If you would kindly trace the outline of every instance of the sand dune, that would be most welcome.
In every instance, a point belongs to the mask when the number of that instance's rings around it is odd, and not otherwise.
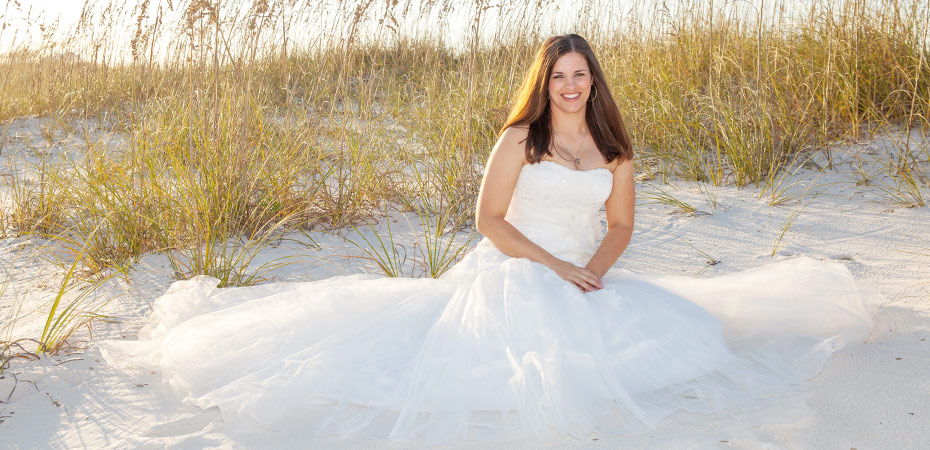
[[[817,170],[828,162],[821,157],[796,171],[789,182],[796,198],[773,208],[756,187],[710,187],[684,181],[662,186],[644,179],[636,185],[640,196],[633,242],[617,265],[642,273],[671,273],[705,277],[724,274],[799,255],[841,262],[861,283],[880,293],[874,306],[875,327],[869,339],[836,355],[821,374],[796,391],[783,394],[752,410],[734,409],[711,415],[681,414],[665,421],[653,430],[595,441],[461,443],[447,448],[602,449],[625,448],[658,449],[683,448],[766,449],[916,449],[930,446],[930,208],[900,208],[890,203],[880,190],[881,175],[869,161],[876,161],[898,136],[880,136],[862,144],[836,144],[831,152],[833,169]],[[165,255],[153,254],[135,264],[127,277],[113,278],[96,292],[112,320],[96,322],[90,335],[85,329],[70,339],[75,349],[37,360],[14,359],[0,381],[0,448],[276,448],[391,449],[408,447],[380,442],[328,439],[311,444],[288,436],[243,437],[225,428],[217,410],[202,410],[184,403],[153,373],[129,378],[104,363],[94,342],[104,339],[132,339],[154,301],[172,281],[173,272]],[[37,257],[46,243],[38,238],[10,237],[0,241],[0,263],[8,281],[0,301],[1,338],[35,337],[44,326],[43,306],[53,297],[61,277],[60,268]],[[337,274],[374,271],[361,260],[347,257],[359,250],[335,234],[312,232],[319,248],[308,246],[308,236],[296,233],[262,251],[258,262],[295,255],[301,262],[272,271],[273,282],[314,280]],[[9,134],[18,140],[3,153],[3,174],[26,170],[21,162],[37,159],[39,117],[17,120]],[[684,214],[670,204],[647,200],[657,187],[697,209],[697,214]],[[396,215],[392,224],[402,243],[411,240],[418,220]],[[66,154],[77,151],[78,139],[43,149],[46,154]],[[791,214],[798,214],[786,232],[781,229]],[[862,184],[862,172],[871,177],[870,184]],[[4,208],[10,204],[7,190]]]

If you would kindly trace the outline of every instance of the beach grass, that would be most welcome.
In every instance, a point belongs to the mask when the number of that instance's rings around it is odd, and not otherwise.
[[[28,349],[27,346],[32,347],[40,345],[37,340],[26,338],[22,338],[11,341],[4,341],[0,340],[0,376],[8,369],[11,362],[17,359],[34,360],[39,358],[38,354]],[[7,403],[13,392],[8,392],[8,397],[0,400],[0,404]]]
[[[429,26],[450,13],[448,3],[426,1],[417,15],[406,1],[340,2],[330,25],[313,22],[321,7],[282,1],[247,2],[240,8],[202,0],[177,0],[170,7],[88,1],[75,28],[64,30],[46,22],[38,43],[16,43],[0,52],[0,122],[32,115],[53,118],[43,135],[53,145],[58,129],[91,122],[124,138],[117,146],[84,131],[80,154],[16,156],[26,168],[12,178],[11,208],[1,216],[6,233],[42,236],[80,250],[66,261],[98,275],[125,270],[144,254],[169,252],[178,277],[211,274],[227,285],[255,284],[271,266],[247,271],[264,238],[292,230],[342,232],[383,219],[385,203],[420,217],[423,242],[409,254],[425,264],[419,275],[438,276],[468,248],[457,239],[457,230],[470,229],[483,167],[521,79],[541,41],[554,32],[578,31],[593,44],[633,139],[639,170],[660,182],[676,179],[700,182],[710,197],[717,185],[757,186],[772,206],[800,200],[790,193],[793,163],[830,150],[830,142],[867,138],[883,129],[930,130],[930,7],[922,0],[842,0],[789,10],[779,5],[760,10],[747,2],[684,2],[674,12],[636,2],[615,19],[589,15],[571,25],[552,25],[540,18],[556,3],[544,0],[510,5],[465,4],[467,31],[459,37]],[[881,186],[890,202],[924,207],[930,187],[930,149],[913,147],[908,141],[886,167],[891,181]],[[389,227],[359,247],[388,275],[401,275],[396,243]],[[653,199],[693,214],[694,207],[661,193]],[[774,254],[797,214],[790,214],[771,250]],[[490,21],[499,26],[493,34],[485,33]]]

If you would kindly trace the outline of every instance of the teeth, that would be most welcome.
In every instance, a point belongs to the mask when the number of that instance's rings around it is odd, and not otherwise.
[[[577,98],[580,94],[581,93],[577,93],[573,94],[565,95],[562,96],[568,99],[572,99]]]

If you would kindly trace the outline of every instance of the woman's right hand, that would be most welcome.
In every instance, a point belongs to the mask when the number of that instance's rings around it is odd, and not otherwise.
[[[591,292],[604,288],[600,279],[592,270],[577,266],[569,262],[562,260],[557,260],[550,268],[563,279],[572,283],[583,292]]]

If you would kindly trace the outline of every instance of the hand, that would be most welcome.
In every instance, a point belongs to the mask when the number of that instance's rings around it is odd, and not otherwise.
[[[592,270],[580,267],[566,261],[558,260],[551,268],[558,275],[565,280],[571,282],[583,292],[592,292],[603,288],[601,280]]]

